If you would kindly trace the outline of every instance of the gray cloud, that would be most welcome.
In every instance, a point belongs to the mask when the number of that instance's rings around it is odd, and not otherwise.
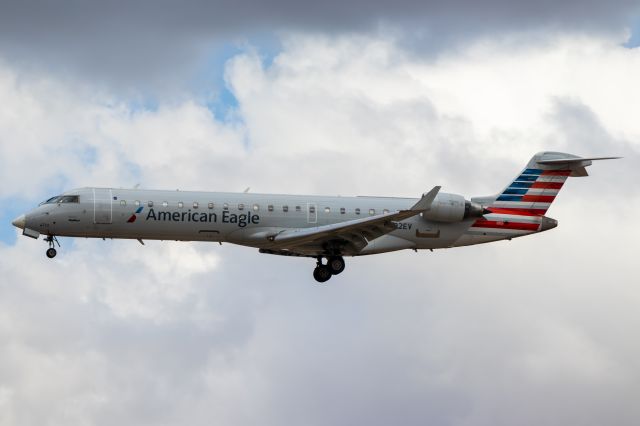
[[[471,37],[508,31],[522,31],[550,29],[597,31],[620,30],[638,8],[637,2],[630,0],[602,1],[518,1],[496,0],[480,2],[467,0],[441,1],[400,0],[395,2],[358,0],[354,1],[302,2],[287,0],[264,2],[255,0],[243,1],[189,1],[185,2],[153,1],[77,2],[72,0],[60,2],[4,2],[0,16],[0,55],[27,68],[55,70],[61,75],[68,74],[71,79],[79,75],[93,81],[121,85],[170,87],[189,77],[205,54],[230,39],[251,37],[264,31],[366,32],[377,29],[379,25],[394,27],[408,39],[407,44],[431,51],[449,43],[465,41]]]

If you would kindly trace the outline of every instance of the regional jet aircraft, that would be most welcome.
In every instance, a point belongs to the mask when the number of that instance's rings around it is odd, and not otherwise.
[[[438,185],[417,199],[385,197],[340,197],[180,191],[102,188],[81,188],[50,198],[31,211],[15,219],[13,225],[23,230],[23,235],[37,239],[41,234],[48,244],[47,257],[56,257],[57,236],[136,239],[143,244],[143,239],[226,242],[258,248],[261,253],[314,258],[317,262],[312,276],[319,282],[325,282],[345,269],[344,257],[375,254],[406,249],[439,249],[479,244],[529,235],[555,228],[557,221],[544,215],[569,176],[587,176],[586,168],[593,161],[620,157],[583,158],[566,153],[543,152],[535,155],[526,166],[505,189],[497,195],[465,199],[462,195],[443,193]]]

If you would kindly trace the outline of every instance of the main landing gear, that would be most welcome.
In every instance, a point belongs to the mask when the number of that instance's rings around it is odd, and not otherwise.
[[[332,256],[327,258],[327,263],[325,264],[322,263],[322,256],[318,256],[317,261],[317,265],[313,272],[315,280],[322,283],[328,281],[331,277],[331,276],[340,274],[345,268],[345,263],[344,259],[340,256]]]
[[[53,258],[57,255],[57,251],[55,248],[55,244],[57,244],[59,248],[60,246],[59,242],[55,236],[49,235],[44,240],[49,244],[49,248],[46,251],[46,256],[49,258]]]

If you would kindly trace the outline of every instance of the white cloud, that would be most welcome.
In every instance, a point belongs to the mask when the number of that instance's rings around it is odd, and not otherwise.
[[[550,212],[561,224],[549,233],[503,243],[431,253],[399,253],[349,260],[346,272],[327,286],[313,284],[310,260],[265,256],[247,248],[190,243],[117,241],[65,241],[55,262],[44,258],[44,243],[20,237],[15,245],[0,245],[0,421],[9,424],[212,424],[495,424],[636,424],[640,416],[633,397],[638,394],[640,348],[633,333],[640,325],[635,277],[638,234],[635,224],[640,192],[628,183],[637,180],[639,123],[630,116],[638,99],[639,52],[617,46],[620,40],[562,36],[521,45],[487,40],[431,62],[400,50],[393,40],[352,37],[325,38],[295,34],[285,39],[283,52],[267,67],[251,49],[229,61],[225,76],[240,105],[229,122],[217,121],[205,106],[190,100],[161,104],[156,110],[132,110],[126,103],[83,87],[73,88],[50,79],[19,75],[5,63],[0,71],[0,198],[21,196],[34,201],[66,186],[113,185],[166,188],[298,192],[416,196],[436,183],[469,196],[497,191],[539,149],[560,149],[582,154],[625,154],[626,160],[593,165],[591,178],[571,180]]]

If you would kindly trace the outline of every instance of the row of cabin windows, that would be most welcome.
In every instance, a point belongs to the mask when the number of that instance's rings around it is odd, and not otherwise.
[[[253,204],[252,207],[253,211],[259,211],[261,207],[257,204]],[[316,210],[315,206],[309,206],[309,213],[315,214]],[[282,212],[288,212],[290,208],[286,205],[282,205]],[[245,210],[245,205],[241,203],[237,205],[238,210]],[[195,209],[199,208],[199,203],[194,201],[191,207]],[[267,207],[267,211],[272,212],[274,211],[274,206],[270,204]],[[296,212],[302,212],[302,207],[298,205],[294,207]],[[223,203],[223,210],[229,210],[229,203]],[[324,207],[324,213],[331,213],[331,207]],[[340,214],[346,214],[346,209],[343,207],[339,208]],[[361,209],[356,207],[354,211],[356,215],[361,214]],[[154,202],[149,200],[147,203],[148,207],[154,207]],[[178,202],[177,204],[178,208],[184,208],[184,202]],[[207,206],[209,210],[214,208],[214,203],[210,202]],[[138,200],[134,200],[134,206],[140,206],[141,202]],[[120,206],[126,206],[126,200],[120,200]],[[375,215],[375,209],[369,209],[369,215]],[[169,203],[163,200],[162,205],[164,207],[168,207]],[[383,209],[383,213],[385,214],[389,213],[389,209]]]

